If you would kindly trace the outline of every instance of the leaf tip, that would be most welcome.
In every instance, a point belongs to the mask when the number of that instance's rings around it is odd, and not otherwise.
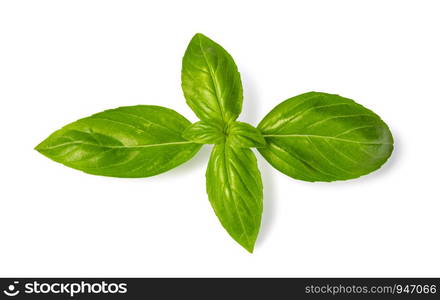
[[[203,34],[201,33],[197,33],[192,37],[195,38],[205,38],[207,37]]]
[[[253,254],[254,250],[254,246],[250,246],[252,247],[245,247],[246,250],[251,254]]]
[[[239,243],[245,250],[252,254],[253,254],[256,241],[250,241],[246,243],[240,242]]]
[[[255,235],[255,236],[243,239],[244,238],[239,238],[232,236],[235,241],[247,251],[252,254],[253,254],[257,238],[257,235]]]
[[[213,42],[210,38],[205,35],[201,33],[197,33],[193,36],[192,40],[196,40],[196,39],[203,42]]]
[[[33,148],[35,150],[41,153],[42,149],[42,146],[43,142],[40,143]]]

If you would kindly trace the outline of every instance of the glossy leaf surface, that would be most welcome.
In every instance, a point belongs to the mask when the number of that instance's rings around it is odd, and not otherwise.
[[[182,87],[187,103],[195,113],[202,120],[214,120],[223,121],[226,123],[237,118],[241,111],[242,105],[242,85],[239,72],[233,58],[219,45],[202,34],[196,34],[190,42],[183,58],[182,67]]]
[[[254,127],[249,124],[242,122],[235,121],[230,124],[228,128],[228,144],[235,147],[247,148],[252,147],[265,147],[265,140],[264,138],[258,129]]]
[[[263,156],[278,170],[291,177],[307,181],[330,181],[351,179],[367,174],[379,168],[391,155],[393,148],[393,138],[387,125],[382,121],[378,115],[349,99],[336,95],[314,92],[310,92],[289,99],[276,106],[261,122],[258,126],[266,140],[266,147],[258,149]]]
[[[196,143],[205,144],[217,144],[224,143],[225,139],[225,135],[224,130],[225,125],[219,122],[215,122],[199,121],[187,127],[183,133],[183,137],[188,140]]]
[[[262,213],[262,186],[261,177],[255,156],[251,150],[246,148],[239,148],[231,147],[226,144],[215,145],[211,155],[206,174],[207,193],[211,204],[222,225],[237,242],[250,252],[252,252],[256,241],[260,226]]]
[[[51,159],[65,165],[91,174],[118,177],[149,177],[167,171],[183,163],[193,157],[200,148],[200,144],[195,144],[182,138],[182,131],[190,125],[189,121],[173,110],[158,106],[139,105],[108,110],[74,122],[55,132],[35,148],[40,152]]]

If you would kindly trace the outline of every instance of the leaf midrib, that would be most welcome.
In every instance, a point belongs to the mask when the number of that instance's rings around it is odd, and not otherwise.
[[[189,144],[193,143],[191,141],[175,142],[166,143],[154,144],[141,145],[131,146],[122,145],[120,146],[114,146],[98,144],[88,143],[76,141],[72,142],[70,142],[42,148],[42,149],[49,150],[55,149],[63,146],[74,145],[85,145],[111,149],[128,149],[145,148],[163,146],[175,145],[184,144]]]
[[[206,64],[208,66],[209,74],[210,72],[212,82],[214,86],[215,97],[216,99],[217,105],[220,111],[221,118],[224,122],[225,120],[225,118],[223,110],[221,105],[220,100],[219,94],[221,94],[219,90],[218,89],[218,85],[216,81],[215,72],[213,71],[211,66],[208,60],[205,52],[202,45],[202,41],[200,37],[199,38],[199,46],[201,50],[202,54]]]
[[[265,135],[263,134],[264,137],[272,137],[287,138],[289,137],[314,138],[329,139],[338,141],[342,142],[346,142],[360,144],[368,144],[375,145],[379,144],[384,145],[392,145],[392,143],[387,143],[376,141],[378,142],[364,142],[347,139],[340,138],[329,136],[314,135],[296,134],[283,134],[279,135],[275,134],[269,134]]]
[[[249,244],[249,235],[247,231],[246,227],[239,212],[237,201],[233,194],[235,193],[231,190],[231,195],[232,201],[234,204],[235,208],[237,212],[238,218],[243,229],[243,233],[240,235],[244,236],[248,244]],[[229,184],[230,180],[230,169],[227,162],[228,161],[227,154],[227,149],[225,144],[223,147],[223,162],[226,173],[226,178],[225,178],[227,182],[226,186],[230,188],[233,186]]]

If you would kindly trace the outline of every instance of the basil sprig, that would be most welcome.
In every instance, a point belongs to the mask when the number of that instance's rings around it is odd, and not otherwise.
[[[190,42],[183,58],[182,69],[182,87],[187,103],[201,121],[192,124],[178,113],[165,107],[146,105],[122,107],[102,112],[69,124],[52,134],[35,149],[55,161],[90,174],[117,177],[147,177],[159,174],[178,166],[192,158],[204,144],[214,144],[206,174],[206,184],[209,200],[222,225],[232,237],[249,252],[253,251],[260,227],[263,208],[263,188],[255,154],[250,148],[256,148],[271,165],[283,173],[293,178],[308,181],[331,181],[352,179],[369,173],[381,167],[393,152],[393,137],[388,127],[375,113],[351,100],[337,95],[315,92],[306,93],[284,101],[267,114],[257,127],[236,120],[242,109],[242,86],[239,72],[231,56],[219,45],[202,34],[196,34]]]

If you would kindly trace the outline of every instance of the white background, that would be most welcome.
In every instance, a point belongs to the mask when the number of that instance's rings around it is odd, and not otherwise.
[[[4,1],[0,2],[0,276],[440,276],[440,246],[439,147],[440,7],[438,1],[192,1]],[[93,176],[56,164],[32,149],[55,130],[70,122],[105,109],[138,104],[154,104],[173,108],[192,121],[198,120],[185,103],[180,87],[181,59],[188,43],[195,32],[202,32],[221,44],[234,57],[242,76],[245,100],[240,120],[256,125],[278,102],[310,90],[336,93],[355,100],[379,114],[391,128],[396,142],[394,154],[387,164],[377,172],[356,180],[332,183],[309,183],[291,179],[275,170],[258,155],[264,183],[264,212],[262,228],[254,254],[249,254],[231,239],[218,222],[207,199],[204,175],[211,146],[205,146],[193,160],[165,174],[146,179],[122,179]]]

